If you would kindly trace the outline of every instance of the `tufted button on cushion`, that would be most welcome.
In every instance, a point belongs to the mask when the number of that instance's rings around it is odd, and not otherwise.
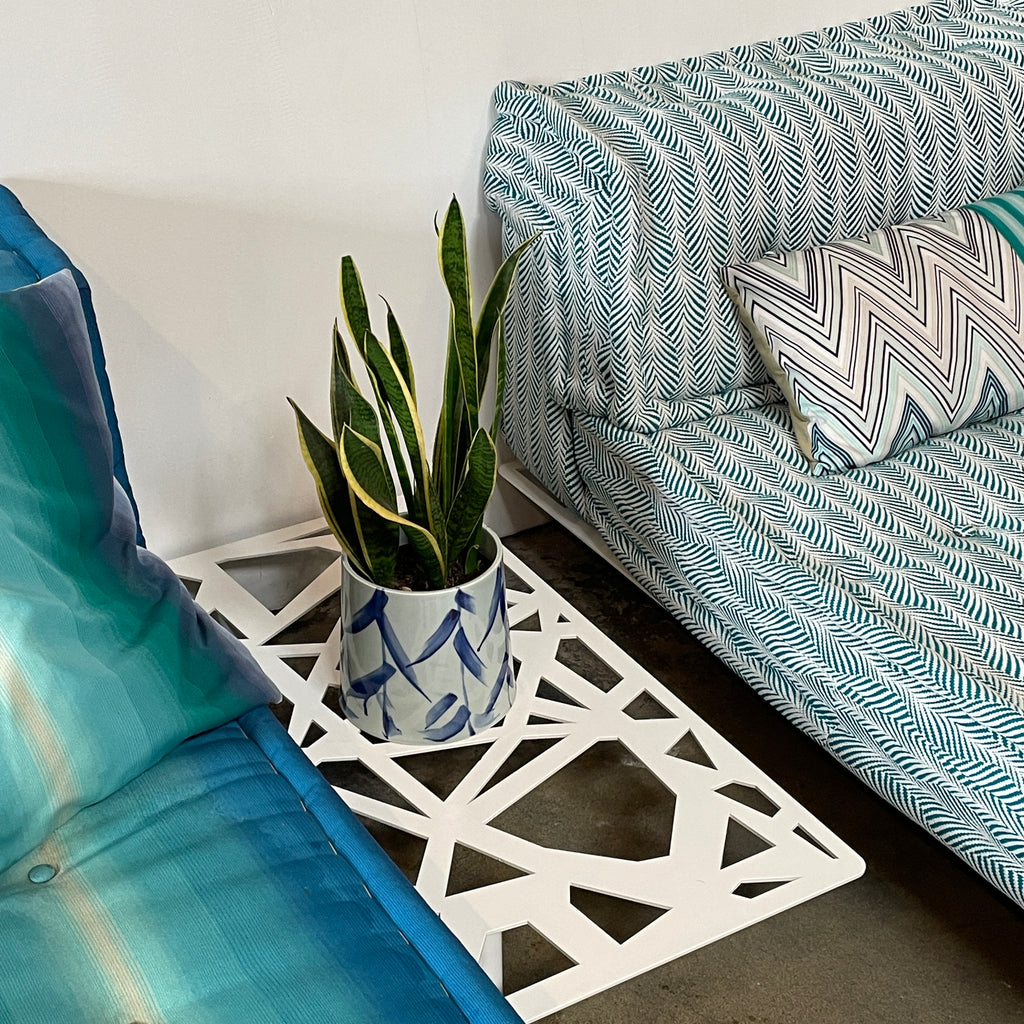
[[[56,876],[58,869],[54,866],[50,864],[38,864],[31,868],[28,873],[28,877],[31,882],[39,884],[48,882]]]

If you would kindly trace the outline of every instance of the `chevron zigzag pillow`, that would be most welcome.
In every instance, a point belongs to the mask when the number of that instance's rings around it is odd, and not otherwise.
[[[751,263],[723,268],[722,277],[768,368],[787,397],[797,437],[815,473],[867,465],[929,438],[1024,407],[1024,189],[945,213],[798,252],[771,253]]]

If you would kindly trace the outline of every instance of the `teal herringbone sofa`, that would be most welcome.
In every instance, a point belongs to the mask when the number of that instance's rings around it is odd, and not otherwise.
[[[277,1024],[281,1022],[510,1022],[519,1018],[304,757],[265,706],[278,695],[245,650],[198,609],[167,567],[141,544],[88,286],[7,189],[0,189],[0,891],[0,1023],[9,1024]]]
[[[1024,905],[1024,415],[1008,409],[1002,387],[977,371],[978,390],[994,396],[992,417],[933,437],[918,429],[915,405],[904,424],[920,443],[843,472],[814,473],[801,449],[790,408],[723,284],[724,268],[762,259],[759,280],[792,272],[780,255],[853,238],[863,255],[888,228],[1024,187],[1024,4],[1019,0],[937,0],[886,16],[675,62],[545,87],[508,81],[498,88],[484,177],[487,202],[501,217],[508,248],[540,229],[544,237],[523,262],[507,318],[509,381],[505,428],[512,450],[561,503],[596,527],[633,576],[751,685],[885,797],[928,829],[1013,899]],[[995,268],[1006,273],[1004,326],[1021,341],[1020,268],[1012,260]],[[828,320],[846,271],[817,309]],[[824,351],[819,366],[832,367],[835,353]],[[959,295],[945,315],[960,317]],[[977,325],[964,313],[965,336]]]

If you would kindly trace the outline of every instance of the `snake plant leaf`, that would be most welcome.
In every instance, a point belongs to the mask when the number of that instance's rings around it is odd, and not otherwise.
[[[395,460],[400,482],[407,505],[412,504],[414,491],[404,462],[401,458],[397,436],[382,404],[377,382],[372,380],[381,414],[380,421],[371,404],[365,399],[354,380],[350,361],[344,340],[335,322],[333,339],[331,389],[331,403],[332,425],[336,442],[341,438],[344,426],[348,424],[358,433],[381,446],[380,424],[383,423]]]
[[[336,318],[333,325],[333,357],[338,359],[345,374],[351,379],[353,378],[352,369],[346,345]]]
[[[384,299],[387,310],[387,321],[390,351],[393,359],[407,387],[412,399],[412,404],[416,404],[416,394],[414,372],[407,345],[396,318],[389,303]]]
[[[439,257],[442,276],[448,291],[451,303],[451,333],[457,353],[463,393],[471,430],[475,430],[481,397],[480,377],[485,368],[478,367],[472,312],[472,301],[468,257],[463,217],[457,200],[453,197],[442,223],[439,241]]]
[[[417,408],[403,376],[393,357],[371,332],[366,335],[366,355],[367,363],[378,382],[390,413],[388,420],[393,416],[401,433],[409,459],[409,465],[415,484],[411,494],[406,495],[411,517],[435,533],[436,529],[427,495],[430,487],[430,468],[426,453],[426,444]],[[403,460],[399,451],[393,451],[397,467]]]
[[[476,329],[477,365],[481,367],[490,367],[491,346],[496,326],[507,303],[517,267],[522,255],[540,238],[537,232],[515,249],[503,262],[499,268],[484,299]]]
[[[340,274],[340,295],[345,319],[362,360],[367,362],[366,349],[372,331],[368,307],[359,272],[351,256],[346,256],[342,258]],[[400,452],[398,438],[383,396],[381,383],[371,369],[370,376],[380,415],[380,421],[391,448],[400,483],[407,505],[411,506],[415,503],[414,490],[403,458]],[[375,427],[371,434],[357,428],[358,432],[379,441],[379,432]],[[340,430],[335,436],[340,442],[341,434]]]
[[[339,461],[349,487],[357,485],[371,496],[372,500],[388,510],[397,512],[397,497],[393,480],[384,459],[381,447],[370,439],[346,425],[343,430],[342,438],[337,447]]]
[[[357,475],[350,455],[362,461],[360,442],[365,442],[365,438],[357,438],[351,428],[346,427],[338,447],[338,454],[342,469],[351,490],[359,502],[381,519],[405,532],[407,539],[418,555],[429,585],[433,589],[442,589],[445,585],[447,566],[442,549],[437,540],[428,530],[404,516],[376,498],[365,488]],[[370,576],[377,581],[382,582],[377,576]],[[397,538],[395,548],[397,554]]]
[[[373,407],[363,396],[353,378],[343,339],[336,328],[334,336],[331,377],[331,408],[332,426],[335,439],[339,439],[346,424],[352,427],[355,431],[371,440],[380,448],[381,440],[377,415]]]
[[[450,509],[457,485],[456,470],[461,461],[457,456],[463,431],[465,408],[461,393],[461,376],[458,364],[458,352],[455,345],[453,328],[450,317],[442,402],[435,437],[433,460],[433,477],[444,519]]]
[[[507,348],[505,339],[504,314],[498,316],[497,324],[498,346],[498,354],[496,372],[495,395],[495,404],[490,433],[492,438],[496,437],[502,422],[503,410],[507,379]]]
[[[439,526],[447,521],[443,511],[437,494],[436,487],[432,485],[426,497],[430,505],[433,522]],[[451,562],[446,530],[438,529],[434,534],[435,539],[442,553],[442,561],[445,566],[449,566]]]
[[[448,565],[438,540],[428,531],[416,524],[402,525],[408,541],[416,551],[430,589],[442,589],[447,585]]]
[[[329,526],[355,567],[363,574],[367,576],[368,570],[362,558],[357,531],[349,499],[349,488],[340,464],[336,448],[332,441],[318,429],[292,399],[288,398],[296,417],[300,447],[307,466],[314,480],[322,509]]]
[[[368,308],[360,276],[351,256],[344,256],[341,262],[340,281],[340,296],[344,317],[358,352],[362,355],[364,350],[364,340],[367,333],[371,330],[371,326]]]
[[[359,388],[343,332],[334,324],[331,382],[332,442],[296,410],[304,458],[313,475],[325,515],[356,570],[381,585],[390,584],[403,532],[419,563],[418,571],[429,589],[447,587],[450,570],[457,564],[472,573],[478,561],[484,510],[495,486],[497,458],[493,436],[501,421],[507,372],[504,313],[519,261],[536,237],[528,239],[503,261],[489,288],[475,326],[465,221],[454,195],[443,217],[435,218],[440,270],[449,300],[449,321],[442,400],[432,452],[427,452],[409,349],[392,309],[387,303],[387,337],[383,345],[373,333],[363,284],[351,255],[341,259],[339,288],[344,320],[368,376],[373,395]],[[489,430],[481,429],[480,411],[493,362],[497,364],[494,411]],[[395,487],[397,479],[408,513],[399,513]],[[382,440],[386,437],[389,451],[385,460]]]
[[[380,374],[369,359],[368,350],[372,347],[378,348],[382,347],[371,330],[364,335],[364,343],[361,355],[366,365],[377,405],[380,423],[387,438],[407,508],[414,509],[414,518],[419,514],[415,511],[421,506],[402,450],[399,433],[396,429],[384,382]],[[375,416],[375,423],[379,421]]]
[[[453,554],[460,552],[476,538],[482,522],[485,509],[495,486],[497,465],[497,453],[495,443],[482,427],[475,434],[467,457],[464,475],[447,520],[448,548]]]
[[[337,448],[339,461],[354,500],[354,516],[363,561],[369,570],[370,578],[388,587],[393,581],[399,540],[398,526],[390,519],[381,515],[377,509],[384,509],[396,514],[397,503],[393,479],[384,461],[381,448],[346,424]]]

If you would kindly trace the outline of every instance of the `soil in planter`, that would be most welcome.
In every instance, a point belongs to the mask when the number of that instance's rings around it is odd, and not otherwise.
[[[399,548],[394,581],[391,585],[393,589],[417,591],[426,591],[436,589],[429,586],[416,558],[414,550],[406,543]],[[491,566],[493,559],[477,566],[477,572],[467,573],[461,561],[451,567],[444,588],[462,586],[483,574]]]

